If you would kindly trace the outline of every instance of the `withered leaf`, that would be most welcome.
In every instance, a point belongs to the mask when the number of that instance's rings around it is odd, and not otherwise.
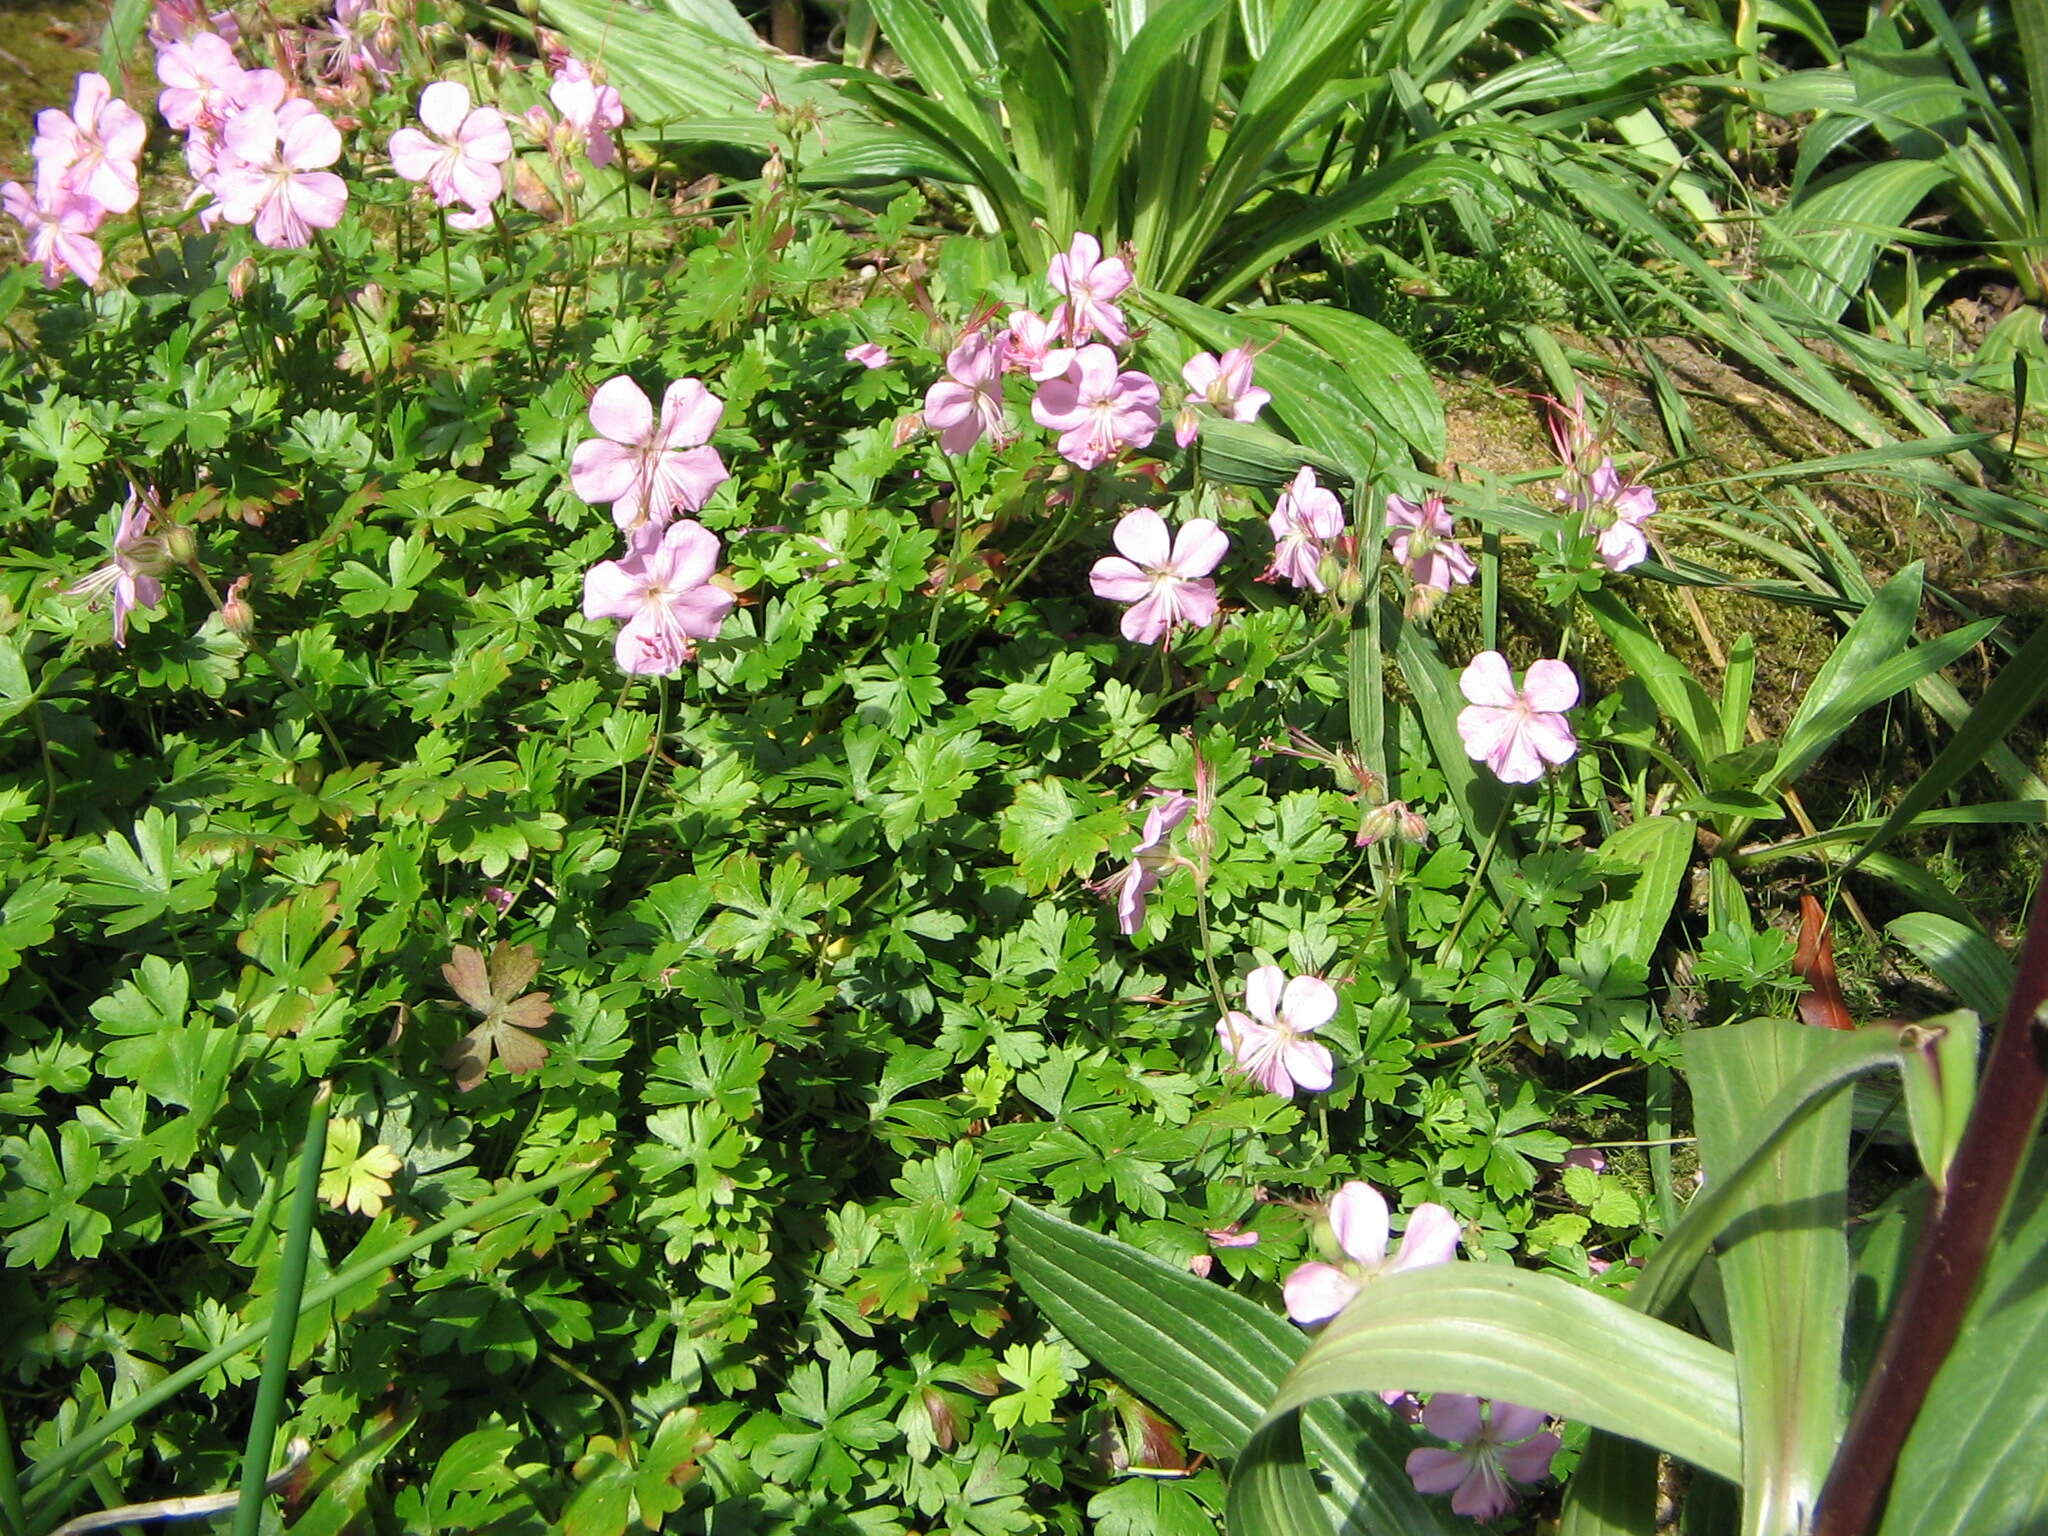
[[[459,999],[482,1016],[480,1022],[452,1046],[442,1059],[442,1065],[454,1072],[457,1089],[467,1092],[483,1081],[494,1053],[515,1077],[537,1069],[547,1057],[547,1045],[526,1032],[543,1028],[554,1011],[548,993],[523,991],[537,977],[541,958],[531,945],[500,942],[495,945],[488,960],[476,949],[459,944],[441,971]]]

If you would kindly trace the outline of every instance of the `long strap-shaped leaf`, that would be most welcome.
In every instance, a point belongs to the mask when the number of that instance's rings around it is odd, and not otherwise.
[[[1556,1276],[1493,1265],[1455,1263],[1383,1276],[1370,1284],[1326,1329],[1283,1383],[1270,1411],[1274,1416],[1325,1397],[1390,1389],[1468,1393],[1525,1404],[1650,1444],[1717,1476],[1741,1476],[1741,1434],[1734,1359],[1716,1346]]]

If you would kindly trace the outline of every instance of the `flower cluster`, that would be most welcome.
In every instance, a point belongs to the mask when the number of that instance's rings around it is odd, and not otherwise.
[[[1588,424],[1582,395],[1568,407],[1551,401],[1549,425],[1566,481],[1555,493],[1559,501],[1579,514],[1583,530],[1595,534],[1595,555],[1609,570],[1622,573],[1645,560],[1649,551],[1645,526],[1658,509],[1655,494],[1647,486],[1624,480]]]
[[[94,607],[102,597],[111,599],[113,636],[118,647],[125,647],[129,613],[156,607],[165,595],[160,578],[171,562],[165,539],[149,530],[161,507],[156,491],[132,487],[117,523],[108,560],[67,589],[67,595],[89,597]]]
[[[148,131],[141,115],[113,95],[107,81],[96,72],[78,75],[71,112],[53,108],[40,111],[31,151],[36,166],[32,191],[13,181],[0,188],[6,211],[24,228],[28,260],[42,267],[45,285],[54,288],[71,272],[89,286],[97,282],[103,260],[95,235],[106,216],[133,210],[139,199],[138,163]]]
[[[505,189],[501,167],[513,154],[512,140],[502,114],[488,106],[472,107],[468,89],[457,81],[438,81],[423,88],[418,103],[418,116],[426,132],[408,126],[393,132],[388,151],[393,171],[404,180],[425,184],[439,207],[460,209],[447,215],[450,226],[469,231],[490,226],[492,206]]]
[[[583,615],[624,621],[615,642],[616,665],[629,674],[668,675],[693,658],[697,642],[715,638],[723,620],[737,603],[732,593],[711,582],[721,553],[718,538],[696,521],[675,514],[698,511],[728,475],[720,455],[708,445],[725,406],[695,377],[673,381],[664,392],[659,419],[646,393],[632,379],[621,375],[605,382],[594,393],[587,415],[599,437],[582,442],[572,455],[571,482],[577,494],[593,504],[608,504],[628,543],[624,557],[601,562],[585,574]]]

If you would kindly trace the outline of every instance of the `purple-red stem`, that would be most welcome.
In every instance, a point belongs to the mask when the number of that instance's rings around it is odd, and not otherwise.
[[[2048,998],[2048,884],[2045,875],[2020,958],[2012,994],[1985,1066],[1973,1111],[1950,1169],[1947,1190],[1928,1220],[1880,1348],[1818,1502],[1812,1536],[1869,1536],[1881,1516],[1898,1457],[1935,1375],[1950,1353],[1996,1237],[2013,1181],[2032,1143],[2048,1090],[2048,1052],[2035,1016]]]

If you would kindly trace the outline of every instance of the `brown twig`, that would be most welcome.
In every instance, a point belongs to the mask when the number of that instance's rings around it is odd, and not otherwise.
[[[1986,1063],[1975,1106],[1951,1167],[1946,1191],[1930,1215],[1871,1371],[1819,1499],[1812,1536],[1865,1536],[1877,1527],[1899,1455],[1933,1380],[1957,1338],[1999,1229],[2015,1175],[2032,1144],[2048,1087],[2048,905],[2039,901],[2020,955],[2014,988]]]

